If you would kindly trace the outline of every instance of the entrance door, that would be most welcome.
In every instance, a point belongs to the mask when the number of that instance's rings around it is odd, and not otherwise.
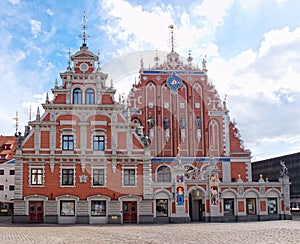
[[[189,193],[189,214],[191,221],[202,221],[203,219],[203,210],[204,212],[203,206],[202,199],[200,199],[196,197],[191,193],[190,195]]]
[[[43,201],[30,201],[29,204],[29,221],[32,222],[43,222],[43,214],[44,216],[43,207]]]
[[[137,223],[137,202],[135,201],[123,201],[123,223]]]

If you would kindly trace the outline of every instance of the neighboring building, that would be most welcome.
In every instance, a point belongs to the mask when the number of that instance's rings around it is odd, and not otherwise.
[[[16,137],[14,136],[6,136],[0,135],[0,164],[1,164],[8,161],[12,159],[16,148]]]
[[[15,187],[14,183],[15,177],[15,161],[16,160],[12,159],[4,163],[0,164],[0,213],[3,214],[9,214],[13,212],[14,189]]]
[[[281,164],[279,163],[284,162],[288,170],[288,175],[291,183],[290,190],[290,198],[292,210],[300,210],[300,153],[293,153],[295,154],[286,155],[254,162],[252,162],[252,171],[253,179],[256,180],[260,177],[261,173],[264,178],[268,178],[269,181],[277,181],[280,176]]]
[[[107,76],[95,64],[100,58],[89,50],[84,39],[79,51],[72,55],[66,71],[60,74],[62,85],[55,84],[53,89],[54,99],[42,105],[46,112],[41,116],[37,113],[36,120],[29,123],[31,129],[18,139],[19,143],[16,154],[15,203],[13,222],[78,223],[138,223],[208,221],[229,221],[280,219],[290,218],[289,201],[289,181],[284,175],[279,182],[266,182],[262,179],[257,182],[252,182],[251,155],[249,150],[245,150],[236,125],[230,121],[225,101],[222,103],[215,88],[207,79],[205,59],[201,68],[194,67],[190,54],[187,64],[183,64],[181,57],[173,49],[161,65],[157,56],[153,68],[145,69],[141,60],[140,79],[138,84],[133,86],[126,104],[114,100],[115,90],[112,83],[107,83]]]
[[[15,163],[13,156],[15,152],[16,146],[16,136],[4,136],[0,135],[0,214],[6,214],[12,212],[13,208],[14,188]]]

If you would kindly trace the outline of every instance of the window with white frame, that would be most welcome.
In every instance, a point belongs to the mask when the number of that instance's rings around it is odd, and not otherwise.
[[[75,168],[67,167],[63,168],[61,168],[61,186],[75,186]]]
[[[73,104],[82,104],[82,92],[80,88],[77,88],[73,90]]]
[[[123,186],[136,186],[136,168],[128,167],[124,168],[123,169]]]
[[[44,176],[43,168],[31,168],[30,171],[30,185],[34,185],[39,186],[44,184],[43,180]]]
[[[105,169],[103,168],[93,168],[92,175],[92,185],[95,186],[104,186],[105,184]]]
[[[95,93],[93,89],[90,88],[86,90],[85,95],[85,103],[88,104],[95,104]]]
[[[74,136],[72,135],[62,135],[62,150],[74,150]]]
[[[94,135],[93,138],[93,150],[96,151],[104,151],[105,149],[105,136],[103,135]]]

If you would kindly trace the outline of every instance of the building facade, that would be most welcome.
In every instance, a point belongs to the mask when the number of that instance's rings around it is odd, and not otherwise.
[[[72,55],[66,71],[60,74],[61,86],[56,81],[52,91],[54,97],[52,101],[47,98],[43,106],[45,112],[41,117],[38,112],[35,120],[30,122],[26,134],[18,138],[18,147],[16,152],[14,213],[13,222],[76,223],[174,223],[196,221],[232,221],[278,219],[290,218],[289,201],[289,179],[285,176],[276,182],[266,182],[262,178],[257,182],[252,182],[251,161],[251,152],[245,149],[236,125],[230,121],[229,114],[225,101],[221,101],[215,88],[208,80],[205,59],[201,68],[193,66],[190,54],[185,65],[173,48],[162,64],[156,56],[154,68],[145,69],[141,59],[140,75],[138,84],[134,84],[126,102],[115,101],[114,96],[116,90],[97,64],[99,57],[91,52],[84,40],[79,51]]]
[[[16,136],[6,136],[0,135],[0,214],[8,214],[12,213],[13,209],[14,189],[15,162],[13,158],[15,152],[16,146]]]
[[[276,181],[280,177],[281,165],[282,161],[285,164],[288,170],[288,175],[290,179],[291,184],[290,188],[290,192],[291,210],[300,211],[300,179],[299,175],[300,171],[300,152],[286,155],[254,162],[252,162],[252,167],[253,179],[258,180],[261,174],[270,181]]]

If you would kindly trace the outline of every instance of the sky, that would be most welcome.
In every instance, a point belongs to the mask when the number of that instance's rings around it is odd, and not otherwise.
[[[199,64],[206,55],[209,80],[215,85],[221,99],[226,99],[231,121],[235,121],[240,132],[245,148],[250,149],[254,161],[300,152],[300,54],[300,20],[299,16],[300,0],[154,0],[150,1],[132,0],[42,0],[1,0],[0,18],[0,80],[2,87],[0,91],[1,102],[0,119],[0,135],[14,135],[16,128],[16,110],[19,118],[19,130],[23,131],[29,120],[34,120],[37,108],[46,100],[46,92],[50,95],[56,79],[60,82],[59,73],[65,71],[68,64],[68,48],[72,54],[79,50],[83,40],[78,36],[83,33],[83,12],[86,11],[87,23],[87,32],[90,36],[87,41],[88,48],[96,54],[100,51],[100,64],[102,71],[107,73],[122,94],[134,83],[139,67],[140,59],[145,58],[147,64],[157,49],[160,55],[171,50],[169,25],[174,24],[175,51],[183,57],[187,57],[190,49],[194,62]]]

